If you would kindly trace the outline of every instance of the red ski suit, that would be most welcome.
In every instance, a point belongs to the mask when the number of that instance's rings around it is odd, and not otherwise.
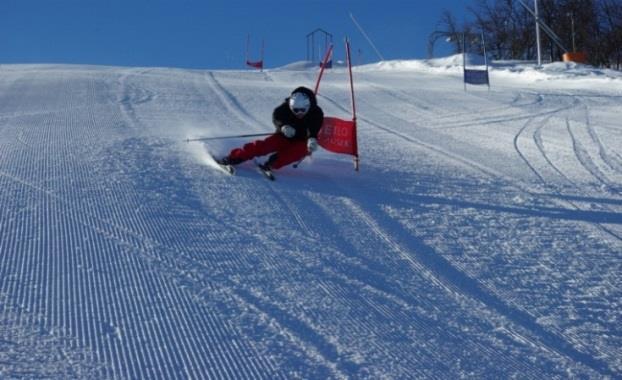
[[[299,87],[291,93],[302,92],[306,93],[311,101],[311,107],[305,116],[301,118],[297,118],[290,109],[288,103],[288,99],[273,110],[273,123],[276,129],[276,133],[263,140],[258,140],[244,145],[243,147],[234,149],[229,153],[229,159],[241,162],[272,153],[267,163],[272,169],[277,169],[300,160],[306,156],[308,152],[307,147],[307,138],[316,138],[323,122],[323,112],[317,104],[315,94],[309,89],[305,87]],[[281,127],[288,125],[294,128],[296,132],[294,136],[290,138],[285,137],[281,131]]]
[[[268,161],[271,169],[277,169],[300,160],[307,154],[307,144],[306,140],[297,140],[289,139],[280,133],[276,133],[263,140],[258,140],[245,144],[243,147],[234,149],[230,152],[229,157],[234,160],[246,161],[255,157],[266,155],[271,153],[275,153]]]

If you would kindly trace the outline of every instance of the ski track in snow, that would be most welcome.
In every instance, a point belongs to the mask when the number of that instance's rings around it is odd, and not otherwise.
[[[555,185],[554,177],[559,176],[570,186],[575,190],[579,190],[582,186],[571,179],[561,171],[547,155],[542,136],[542,131],[552,117],[562,111],[568,110],[572,112],[579,108],[585,108],[586,120],[586,129],[590,136],[583,136],[582,141],[588,140],[592,143],[597,145],[592,150],[597,151],[604,163],[608,165],[608,153],[596,135],[590,123],[587,108],[579,98],[573,96],[573,105],[563,108],[541,120],[537,120],[537,116],[529,119],[514,138],[515,149],[523,161],[538,178],[542,184],[551,188],[562,198],[564,186]],[[591,158],[589,154],[572,132],[567,116],[565,122],[566,129],[572,142],[572,151],[581,165],[599,184],[615,191],[615,186],[611,181],[607,180]],[[533,139],[539,153],[546,162],[542,165],[536,165],[535,158],[527,158],[519,146],[520,136],[533,125],[538,125],[533,132]],[[622,238],[619,233],[598,223],[596,227],[618,240]],[[606,205],[598,209],[603,212],[610,213],[614,219],[617,211]],[[585,211],[576,202],[566,201],[568,205],[581,212]],[[554,173],[542,174],[549,169],[554,169]]]
[[[349,160],[320,151],[296,169],[278,170],[276,183],[264,180],[250,164],[241,164],[233,178],[207,166],[202,149],[221,152],[242,141],[190,145],[182,142],[186,137],[272,130],[269,113],[295,86],[312,83],[316,73],[305,71],[240,72],[16,65],[0,73],[0,221],[0,378],[93,378],[478,378],[619,377],[622,370],[620,323],[622,228],[621,161],[614,142],[622,139],[616,123],[600,124],[620,104],[609,92],[522,87],[509,83],[502,89],[463,91],[453,77],[355,70],[362,172],[353,174]],[[327,115],[348,116],[349,101],[344,70],[334,70],[323,81],[319,101]]]
[[[485,303],[503,313],[508,317],[513,317],[517,323],[526,326],[535,331],[539,338],[553,345],[555,349],[574,358],[598,369],[607,371],[607,366],[592,357],[584,355],[581,353],[570,348],[569,344],[553,334],[539,328],[530,316],[521,314],[518,310],[511,310],[499,300],[495,300],[488,295],[478,292],[474,293],[466,288],[460,289],[460,291],[465,294],[473,297]],[[455,280],[461,283],[470,283],[461,273],[457,272],[447,263],[433,263],[429,262],[428,267],[441,267],[443,272],[449,270],[446,278]],[[545,113],[547,116],[545,120],[562,111],[573,107],[571,106],[564,106],[562,108]],[[541,114],[534,116],[530,116],[528,121],[515,138],[515,144],[521,132]],[[523,156],[525,161],[539,177],[545,182],[539,174],[529,163]],[[377,228],[373,228],[387,240],[389,240],[385,235],[379,232]],[[375,126],[382,129],[387,129],[376,124]],[[425,268],[417,267],[420,272]],[[406,140],[411,141],[409,138],[402,136]],[[474,282],[471,286],[477,288]],[[517,150],[520,155],[520,151],[517,146]],[[402,250],[396,249],[401,252]]]

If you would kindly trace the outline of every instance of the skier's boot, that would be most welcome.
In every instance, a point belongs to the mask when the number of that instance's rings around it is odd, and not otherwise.
[[[269,160],[262,164],[257,162],[257,166],[264,175],[264,176],[270,180],[274,181],[275,179],[274,175],[273,175],[270,163],[270,160]]]
[[[226,156],[224,157],[216,160],[216,162],[222,165],[234,166],[244,162],[244,160],[232,158],[228,157],[230,156]]]
[[[262,164],[260,163],[257,164],[260,169],[265,172],[271,172],[271,168],[269,164],[267,162]]]

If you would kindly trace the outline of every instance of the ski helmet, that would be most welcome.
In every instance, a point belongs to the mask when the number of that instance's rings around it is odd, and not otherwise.
[[[311,106],[311,101],[308,95],[302,92],[293,92],[289,98],[288,102],[290,110],[298,117],[303,117],[309,110]]]

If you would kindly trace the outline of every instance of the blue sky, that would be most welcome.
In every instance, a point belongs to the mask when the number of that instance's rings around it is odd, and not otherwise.
[[[222,69],[238,69],[243,67],[247,35],[251,35],[251,59],[259,58],[261,40],[265,40],[265,59],[267,67],[277,67],[288,63],[305,59],[307,54],[306,35],[317,28],[321,28],[333,34],[337,60],[343,57],[342,41],[345,36],[351,37],[355,63],[365,63],[380,60],[350,18],[350,11],[373,41],[385,59],[425,58],[428,35],[435,29],[443,9],[450,9],[460,20],[464,19],[469,1],[453,0],[420,1],[408,0],[118,0],[1,0],[0,5],[0,63],[75,63],[132,66],[151,66]],[[441,55],[448,52],[440,41],[435,50]]]

